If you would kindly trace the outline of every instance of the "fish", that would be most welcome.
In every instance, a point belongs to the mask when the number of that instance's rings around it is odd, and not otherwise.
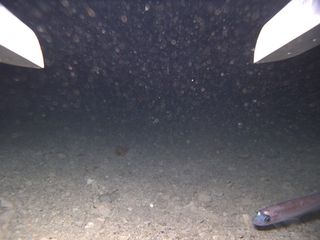
[[[258,229],[271,227],[277,224],[285,223],[285,222],[296,219],[310,213],[312,213],[320,210],[320,192],[286,201],[285,201],[258,210],[252,221],[253,225]]]

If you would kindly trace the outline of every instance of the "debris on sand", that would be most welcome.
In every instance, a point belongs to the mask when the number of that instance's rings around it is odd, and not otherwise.
[[[115,147],[114,153],[118,156],[122,157],[126,156],[129,151],[129,147],[121,145],[119,145]]]

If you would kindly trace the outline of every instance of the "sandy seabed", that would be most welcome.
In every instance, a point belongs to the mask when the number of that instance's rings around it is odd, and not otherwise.
[[[33,239],[37,240],[92,239],[119,239],[123,240],[138,239],[158,240],[171,239],[265,239],[320,240],[320,215],[308,221],[302,220],[266,231],[258,231],[252,226],[251,219],[259,208],[284,200],[318,191],[320,183],[320,141],[302,135],[278,131],[260,130],[253,131],[245,136],[219,129],[203,127],[179,128],[167,126],[153,126],[142,132],[133,127],[99,126],[90,123],[80,126],[47,122],[20,124],[2,129],[0,136],[0,239]]]

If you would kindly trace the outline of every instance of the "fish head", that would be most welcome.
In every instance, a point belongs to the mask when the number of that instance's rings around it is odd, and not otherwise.
[[[268,225],[272,224],[271,219],[271,217],[267,211],[263,211],[259,210],[256,215],[253,219],[252,221],[254,226],[261,227],[270,226]]]

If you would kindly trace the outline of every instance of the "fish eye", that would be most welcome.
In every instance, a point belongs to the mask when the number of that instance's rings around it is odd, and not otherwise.
[[[269,223],[271,221],[271,217],[269,215],[265,215],[264,217],[264,221],[265,223]]]

